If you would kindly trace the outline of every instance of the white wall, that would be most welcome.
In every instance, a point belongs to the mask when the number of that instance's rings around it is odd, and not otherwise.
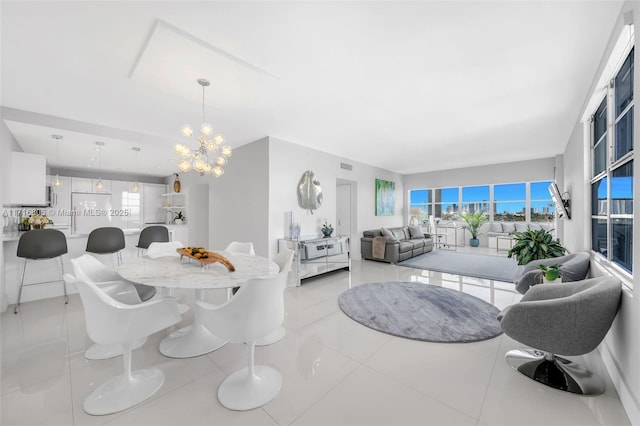
[[[287,212],[293,211],[295,218],[301,225],[301,235],[321,235],[320,229],[325,219],[335,225],[336,213],[336,184],[339,179],[356,182],[357,190],[355,231],[351,243],[351,254],[354,259],[360,259],[360,237],[364,230],[385,227],[401,226],[403,222],[403,211],[402,211],[404,188],[402,175],[386,170],[374,167],[275,138],[269,137],[269,166],[270,172],[269,203],[269,241],[270,257],[277,253],[277,239],[288,235],[288,230],[285,226]],[[320,208],[311,213],[301,208],[298,202],[297,188],[303,174],[307,169],[314,172],[321,185],[324,196],[324,200]],[[394,216],[375,216],[375,178],[396,182],[396,211]],[[341,161],[353,165],[353,170],[349,171],[341,168]]]
[[[618,315],[609,333],[599,348],[599,352],[613,381],[632,424],[640,425],[640,347],[640,334],[637,329],[640,322],[640,279],[638,279],[640,267],[640,251],[636,248],[633,255],[633,268],[635,275],[633,282],[633,290],[625,289]],[[571,192],[572,204],[572,219],[564,222],[564,244],[573,251],[590,250],[590,191],[588,181],[590,170],[588,138],[583,123],[577,122],[564,152],[564,185]],[[626,1],[610,38],[608,46],[602,57],[601,65],[593,80],[592,89],[588,95],[590,97],[624,23],[624,14],[630,11],[626,18],[631,18],[635,24],[635,45],[640,47],[640,4],[636,1]],[[640,215],[640,202],[635,201],[634,206],[634,240],[640,240],[640,226],[637,226]],[[634,117],[634,138],[636,147],[640,139],[640,116],[636,113]],[[592,260],[591,274],[595,276],[602,275],[607,272]],[[640,87],[640,73],[636,65],[634,75],[634,87]],[[635,182],[640,174],[640,164],[635,160],[634,165]]]
[[[256,254],[264,256],[269,255],[268,235],[269,231],[268,215],[269,197],[269,150],[268,137],[235,149],[223,176],[218,178],[210,177],[210,207],[209,248],[223,248],[232,241],[253,241]]]

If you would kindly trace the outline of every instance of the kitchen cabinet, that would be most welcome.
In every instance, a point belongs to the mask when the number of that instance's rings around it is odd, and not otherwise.
[[[144,224],[153,224],[166,223],[167,219],[166,209],[164,209],[166,201],[163,196],[166,192],[166,186],[162,184],[155,184],[145,183],[143,186],[143,218]]]
[[[53,220],[55,228],[60,228],[69,227],[71,223],[71,178],[69,177],[59,176],[59,178],[61,185],[57,187],[52,185],[55,176],[49,175],[46,178],[47,185],[51,185],[52,195],[50,208],[47,210],[48,216]]]
[[[142,213],[141,209],[143,196],[143,192],[132,192],[131,189],[134,182],[122,181],[115,180],[110,182],[111,200],[112,209],[109,213],[111,221],[111,225],[123,229],[142,229]]]
[[[112,193],[112,181],[102,179],[103,188],[97,191],[96,186],[98,179],[75,177],[73,177],[71,184],[71,192],[88,193]]]
[[[10,192],[8,198],[9,204],[31,206],[44,206],[46,202],[46,157],[42,155],[19,152],[11,152]]]

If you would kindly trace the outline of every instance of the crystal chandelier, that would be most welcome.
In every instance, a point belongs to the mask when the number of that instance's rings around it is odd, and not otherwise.
[[[213,126],[206,122],[204,110],[204,95],[205,87],[210,85],[209,80],[203,79],[198,79],[198,84],[202,86],[203,95],[202,106],[202,123],[200,127],[200,136],[196,138],[192,127],[186,124],[181,127],[181,134],[186,137],[192,137],[198,142],[199,146],[193,150],[184,144],[176,144],[175,149],[176,153],[183,159],[177,164],[182,172],[187,172],[193,169],[201,175],[210,174],[220,178],[224,173],[224,167],[228,163],[228,159],[232,154],[232,149],[228,146],[221,146],[224,142],[224,137],[220,134],[213,134]]]

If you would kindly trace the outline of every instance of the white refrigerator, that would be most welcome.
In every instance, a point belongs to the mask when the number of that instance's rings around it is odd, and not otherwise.
[[[73,234],[88,234],[95,229],[101,227],[113,226],[113,213],[111,198],[111,194],[73,193],[72,194],[72,206],[73,212],[71,224]]]

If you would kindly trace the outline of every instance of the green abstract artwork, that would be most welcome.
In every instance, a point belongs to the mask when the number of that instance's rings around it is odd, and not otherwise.
[[[375,179],[375,216],[392,216],[395,212],[395,182],[378,179]]]

